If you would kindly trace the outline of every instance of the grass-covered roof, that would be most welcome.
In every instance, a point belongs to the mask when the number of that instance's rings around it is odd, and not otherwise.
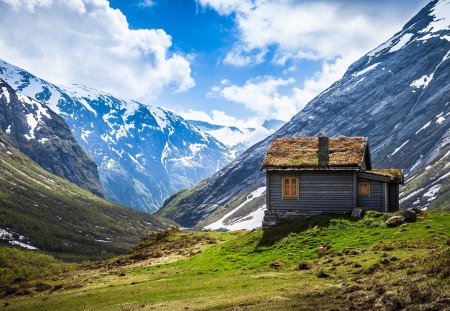
[[[267,153],[262,165],[261,169],[280,169],[301,168],[305,169],[312,168],[319,168],[318,161],[318,137],[303,136],[301,137],[278,138],[273,141]],[[327,168],[361,168],[363,164],[364,158],[368,143],[367,137],[353,137],[339,136],[339,137],[329,137],[329,159]]]
[[[385,176],[390,177],[391,177],[394,182],[403,183],[403,179],[404,179],[403,175],[403,171],[400,169],[394,169],[390,168],[392,169],[374,169],[366,172],[369,173]]]

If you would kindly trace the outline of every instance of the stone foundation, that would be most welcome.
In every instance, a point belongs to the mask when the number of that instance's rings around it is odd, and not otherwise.
[[[283,223],[302,220],[309,218],[313,216],[321,214],[326,213],[321,211],[303,210],[265,210],[264,216],[262,224],[262,229],[264,230],[278,224]],[[345,212],[333,212],[333,214],[345,214]]]

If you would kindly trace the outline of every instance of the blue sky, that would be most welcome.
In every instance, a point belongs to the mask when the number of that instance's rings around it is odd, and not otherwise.
[[[341,76],[352,62],[387,39],[400,29],[427,1],[420,0],[390,1],[363,1],[343,0],[339,1],[241,0],[153,0],[119,1],[69,0],[62,2],[54,0],[0,0],[0,10],[6,13],[0,22],[0,57],[53,82],[62,84],[77,83],[108,91],[120,97],[139,100],[147,104],[166,107],[187,118],[199,119],[227,125],[254,126],[269,118],[288,120],[316,95]]]

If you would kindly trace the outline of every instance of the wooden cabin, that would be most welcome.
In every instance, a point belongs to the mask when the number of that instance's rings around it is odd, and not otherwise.
[[[261,170],[266,170],[266,204],[267,208],[263,222],[263,229],[281,222],[303,219],[321,213],[351,213],[354,208],[358,208],[383,212],[399,210],[399,186],[404,180],[402,169],[372,169],[368,137],[330,137],[322,136],[320,137],[296,137],[275,139],[272,143],[261,166]]]

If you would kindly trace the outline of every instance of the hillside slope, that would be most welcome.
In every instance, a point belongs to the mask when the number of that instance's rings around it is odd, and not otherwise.
[[[140,212],[112,203],[93,195],[73,184],[48,172],[9,144],[7,135],[0,133],[0,240],[6,240],[11,244],[58,253],[61,256],[104,257],[119,253],[139,241],[145,230],[163,228],[167,225],[154,216]]]
[[[6,133],[9,142],[16,148],[28,156],[48,171],[60,177],[64,178],[97,195],[104,196],[104,192],[100,183],[96,164],[77,142],[63,119],[53,112],[47,106],[19,93],[15,92],[7,83],[0,79],[0,130]]]
[[[371,213],[360,220],[332,219],[323,216],[289,225],[272,228],[270,232],[255,231],[251,232],[202,232],[164,231],[146,236],[141,243],[123,255],[64,273],[57,271],[65,269],[49,259],[46,264],[54,273],[32,272],[39,258],[27,261],[19,254],[0,248],[0,256],[7,254],[10,267],[17,265],[12,259],[27,263],[30,277],[22,282],[12,282],[18,276],[26,276],[27,268],[18,270],[15,274],[12,268],[5,269],[5,276],[0,282],[0,301],[4,302],[6,310],[157,310],[341,310],[448,310],[450,306],[450,240],[450,212],[429,211],[418,216],[418,221],[397,227],[386,227],[386,215]]]
[[[386,42],[351,65],[343,77],[314,99],[275,134],[250,148],[221,171],[189,190],[181,192],[165,204],[158,214],[172,219],[186,226],[210,223],[242,203],[251,192],[265,185],[265,174],[259,171],[264,155],[274,138],[304,135],[318,135],[322,127],[329,136],[345,135],[350,136],[368,136],[375,168],[399,167],[406,171],[406,185],[402,195],[402,207],[413,206],[423,208],[449,208],[450,204],[448,200],[450,161],[450,86],[450,29],[449,2],[435,0],[425,7],[405,25],[403,29]],[[426,168],[435,166],[440,160],[443,165],[432,174],[423,174]],[[263,210],[264,202],[256,204],[247,211]],[[239,215],[237,221],[246,215]]]
[[[5,80],[16,90],[39,101],[44,102],[65,120],[77,140],[92,157],[97,164],[101,182],[107,198],[125,205],[144,211],[156,211],[167,197],[181,189],[195,185],[199,181],[215,172],[231,161],[232,156],[229,148],[172,112],[159,108],[147,106],[137,102],[121,100],[109,94],[78,85],[58,86],[41,79],[17,67],[0,60],[0,78]]]

